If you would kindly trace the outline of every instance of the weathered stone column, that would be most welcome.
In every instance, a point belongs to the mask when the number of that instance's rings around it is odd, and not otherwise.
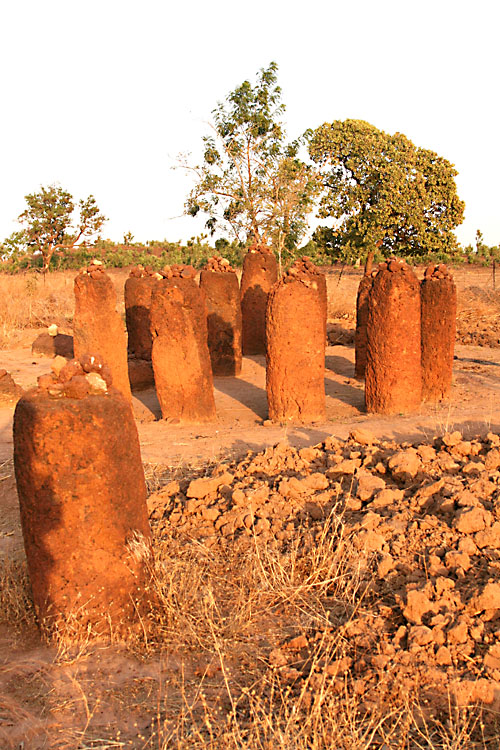
[[[150,533],[146,503],[146,489],[137,433],[129,403],[118,390],[108,386],[110,374],[97,357],[88,355],[80,360],[70,360],[57,374],[40,376],[39,387],[21,398],[16,407],[14,418],[14,460],[24,541],[35,608],[41,629],[48,633],[55,631],[64,637],[87,638],[87,631],[98,637],[124,636],[131,629],[143,629],[138,617],[148,614],[150,600],[148,566],[150,551]]]
[[[325,419],[325,393],[324,380],[325,358],[325,343],[322,302],[317,288],[307,275],[287,274],[272,289],[269,295],[266,321],[267,355],[266,385],[270,420],[277,422],[306,422],[319,421]]]
[[[129,277],[125,283],[124,292],[126,321],[128,336],[128,355],[141,359],[151,360],[152,339],[150,329],[150,315],[151,295],[160,275],[147,272],[143,267],[139,266],[132,269]]]
[[[200,347],[203,357],[207,344],[207,314],[206,297],[205,292],[201,290],[195,279],[197,272],[195,268],[189,265],[176,264],[178,265],[166,266],[159,272],[163,276],[162,287],[175,287],[181,290],[183,294],[183,304],[189,313],[195,335]]]
[[[206,293],[208,338],[208,342],[213,374],[221,376],[235,376],[240,374],[242,363],[241,339],[242,335],[242,321],[240,292],[238,279],[228,260],[221,258],[214,257],[209,259],[206,268],[201,272],[200,281],[200,288]]]
[[[157,393],[161,408],[163,418],[186,423],[200,423],[214,420],[216,416],[212,374],[205,327],[205,339],[201,341],[195,330],[197,317],[185,299],[185,291],[162,280],[153,292],[151,308],[151,327],[153,339],[152,350],[152,359]]]
[[[358,288],[356,308],[355,352],[355,376],[358,378],[364,378],[365,374],[367,353],[367,332],[368,304],[369,296],[373,283],[373,279],[371,275],[365,275],[361,280]]]
[[[129,383],[127,357],[127,342],[124,324],[116,308],[116,294],[111,280],[98,265],[91,264],[87,269],[82,269],[75,279],[75,311],[73,323],[74,339],[74,353],[76,358],[89,353],[99,354],[112,372],[114,386],[130,401],[132,397]]]
[[[456,311],[457,307],[456,288],[453,278],[444,264],[430,266],[426,269],[425,276],[421,284],[421,318],[422,332],[421,336],[422,356],[422,396],[425,401],[438,401],[444,399],[449,395],[451,388],[455,338],[456,332]]]
[[[152,338],[150,328],[150,309],[152,292],[156,283],[161,276],[140,266],[131,269],[130,275],[125,283],[124,294],[126,321],[128,336],[128,373],[132,390],[140,390],[154,386],[154,379],[151,361]]]
[[[268,293],[278,278],[278,269],[276,259],[270,250],[264,245],[252,245],[244,259],[241,283],[242,333],[242,349],[244,355],[266,354],[266,309]]]
[[[328,303],[326,277],[311,260],[309,256],[305,256],[296,260],[290,268],[288,274],[293,275],[297,274],[309,278],[312,284],[313,288],[317,288],[321,302],[324,325],[325,339],[326,341],[326,332],[328,309]]]
[[[398,414],[417,410],[421,402],[421,352],[420,287],[418,279],[408,265],[394,259],[379,265],[379,270],[374,272],[373,285],[370,293],[367,326],[367,357],[365,377],[365,400],[368,413]]]

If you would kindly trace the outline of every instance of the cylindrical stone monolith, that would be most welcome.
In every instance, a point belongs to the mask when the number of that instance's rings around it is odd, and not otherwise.
[[[241,373],[242,359],[241,339],[242,333],[242,322],[240,292],[238,279],[231,266],[226,266],[227,270],[202,270],[200,278],[200,288],[206,293],[208,342],[213,374],[220,376],[237,376]]]
[[[127,342],[124,324],[116,308],[116,294],[111,280],[100,267],[91,267],[83,270],[75,277],[75,311],[73,323],[75,357],[80,358],[83,354],[95,353],[99,354],[112,372],[114,386],[131,402],[132,397],[128,375],[127,352]]]
[[[270,290],[278,278],[278,269],[276,259],[272,252],[262,245],[253,245],[244,258],[241,283],[242,333],[242,350],[244,355],[266,354],[266,314],[267,298]]]
[[[358,378],[364,378],[365,374],[367,353],[367,333],[368,303],[370,291],[373,283],[373,279],[371,275],[365,275],[361,280],[358,288],[356,308],[355,352],[355,376]]]
[[[306,277],[310,279],[313,285],[317,287],[322,307],[325,339],[326,341],[326,333],[328,309],[328,302],[326,276],[317,267],[308,256],[304,256],[296,260],[288,271],[289,274],[294,275],[295,272],[302,277]]]
[[[212,374],[205,327],[205,337],[202,343],[196,332],[197,317],[184,297],[185,292],[177,286],[170,286],[169,282],[161,281],[153,292],[151,308],[151,327],[153,339],[152,352],[152,359],[157,393],[163,418],[186,423],[200,423],[214,420],[216,416]]]
[[[414,273],[406,264],[396,260],[380,264],[379,270],[374,272],[373,285],[370,293],[367,326],[367,358],[365,376],[365,400],[368,413],[398,414],[417,410],[421,402],[421,331],[420,284]]]
[[[322,304],[318,290],[309,279],[300,280],[288,274],[274,286],[269,294],[266,319],[267,353],[266,386],[270,419],[275,422],[305,422],[322,421],[325,417],[325,389],[324,385],[325,345]]]
[[[125,282],[124,293],[129,356],[145,360],[151,360],[151,354],[152,340],[150,328],[150,309],[152,292],[158,281],[154,275],[146,274],[133,270],[130,276]]]
[[[150,553],[150,533],[146,502],[146,489],[137,431],[129,404],[120,392],[108,387],[98,372],[84,373],[79,363],[74,360],[64,367],[59,376],[41,376],[40,387],[19,400],[14,414],[14,460],[24,541],[35,608],[41,629],[71,638],[93,636],[108,637],[143,628],[150,603],[148,560]]]
[[[421,284],[421,314],[422,388],[422,400],[434,402],[445,399],[450,393],[452,382],[452,374],[456,328],[456,311],[457,307],[456,288],[453,278],[444,264],[430,266],[426,269],[425,276]]]

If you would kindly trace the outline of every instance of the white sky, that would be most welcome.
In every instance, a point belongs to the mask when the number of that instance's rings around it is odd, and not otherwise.
[[[433,150],[456,165],[458,193],[466,203],[466,220],[456,233],[462,243],[473,243],[476,229],[480,227],[488,244],[500,244],[500,160],[498,19],[497,0],[421,0],[413,3],[389,0],[312,0],[299,4],[258,0],[239,4],[232,0],[163,2],[157,0],[4,0],[0,5],[0,240],[20,227],[15,220],[25,207],[24,195],[56,181],[78,199],[92,193],[108,218],[103,235],[119,242],[128,230],[139,240],[185,240],[203,231],[204,221],[181,216],[191,181],[183,172],[172,170],[179,152],[200,153],[202,135],[208,132],[206,123],[214,106],[246,78],[254,82],[257,71],[274,60],[278,63],[289,138],[334,119],[361,118],[388,132],[402,131],[417,145]]]

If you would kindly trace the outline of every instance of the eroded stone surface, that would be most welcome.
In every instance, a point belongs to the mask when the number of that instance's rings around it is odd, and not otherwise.
[[[452,374],[456,326],[456,313],[457,305],[455,284],[451,275],[444,264],[429,266],[426,270],[424,279],[421,284],[422,383],[422,398],[427,401],[439,401],[449,396],[452,382]]]
[[[296,274],[288,274],[270,290],[266,320],[267,354],[266,386],[270,420],[277,422],[297,421],[306,422],[323,420],[325,415],[325,392],[324,383],[325,343],[323,306],[316,282],[308,277],[299,280]]]
[[[365,374],[365,399],[367,411],[375,413],[394,414],[416,411],[421,404],[421,318],[420,287],[417,277],[405,263],[395,260],[391,260],[386,263],[380,263],[378,271],[374,272],[373,283],[369,296],[367,327],[367,358]]]
[[[356,320],[355,343],[355,375],[359,378],[364,378],[366,369],[367,349],[367,334],[368,304],[369,296],[373,283],[373,279],[371,275],[365,275],[361,280],[358,289],[356,305]]]
[[[138,613],[144,613],[148,600],[147,562],[150,551],[150,531],[147,517],[145,484],[137,433],[129,403],[116,389],[108,390],[105,382],[98,372],[85,372],[81,362],[75,361],[62,368],[52,383],[43,383],[17,403],[14,420],[14,458],[24,540],[35,607],[41,628],[50,632],[56,628],[61,635],[85,637],[87,626],[93,635],[110,636],[138,626]],[[105,390],[97,383],[97,377],[103,382]]]
[[[73,323],[74,335],[74,353],[77,358],[89,353],[98,354],[109,367],[112,373],[114,386],[131,402],[132,397],[128,375],[127,344],[124,324],[116,309],[116,294],[111,280],[100,266],[91,266],[83,270],[75,277],[75,311]]]
[[[163,419],[173,419],[188,423],[194,423],[210,421],[216,418],[212,373],[206,335],[206,323],[204,339],[195,329],[199,319],[199,310],[189,302],[197,299],[192,289],[186,291],[193,296],[186,299],[185,291],[167,281],[162,281],[154,291],[151,308],[151,327],[153,338],[152,359],[157,393]]]
[[[206,295],[208,344],[212,366],[213,375],[235,376],[240,374],[242,362],[242,321],[240,291],[237,277],[228,262],[222,263],[225,259],[211,258],[206,270],[202,271],[200,277],[200,287]]]
[[[244,355],[266,354],[266,314],[267,298],[270,290],[278,277],[278,270],[275,256],[264,245],[253,245],[244,258],[241,282],[242,336],[242,349]]]

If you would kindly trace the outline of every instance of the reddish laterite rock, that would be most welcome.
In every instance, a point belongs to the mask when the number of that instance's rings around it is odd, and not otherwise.
[[[75,311],[73,323],[74,335],[74,352],[76,359],[85,354],[97,353],[109,367],[112,373],[114,386],[130,401],[132,397],[128,375],[126,332],[122,320],[116,309],[116,294],[111,280],[100,266],[92,265],[83,270],[75,277]]]
[[[367,353],[367,332],[368,304],[369,296],[373,283],[373,279],[371,275],[365,275],[361,280],[358,288],[356,308],[355,354],[355,376],[358,378],[364,378],[365,374]]]
[[[326,339],[326,330],[328,307],[328,302],[326,277],[312,261],[309,256],[303,256],[295,261],[288,271],[288,274],[304,278],[309,278],[313,285],[313,287],[317,287],[321,303],[324,325],[325,337]]]
[[[450,393],[452,381],[452,374],[456,328],[456,312],[457,308],[456,287],[453,278],[444,264],[430,266],[426,269],[425,277],[421,283],[421,341],[422,363],[422,396],[425,401],[437,402],[446,398]]]
[[[421,352],[420,287],[418,279],[406,263],[391,259],[388,263],[380,263],[378,271],[374,271],[373,285],[369,295],[369,304],[367,324],[367,357],[365,379],[365,397],[367,412],[393,414],[417,411],[421,402]]]
[[[158,282],[157,275],[146,272],[141,266],[133,269],[125,284],[124,293],[126,320],[128,335],[128,348],[129,356],[144,360],[151,360],[151,355],[152,340],[150,328],[150,313],[151,297],[154,287]]]
[[[243,354],[247,355],[266,354],[266,309],[268,293],[278,278],[278,269],[276,259],[270,250],[264,245],[254,244],[249,250],[244,259],[241,283],[242,333],[242,346]]]
[[[184,295],[184,291],[177,287],[161,281],[153,293],[151,309],[151,327],[153,338],[152,359],[157,393],[163,419],[174,419],[186,423],[200,423],[214,420],[216,416],[212,374],[205,327],[205,336],[203,340],[195,329],[198,319],[196,312]]]
[[[200,282],[200,288],[205,292],[207,309],[208,344],[213,374],[223,376],[235,376],[240,374],[242,362],[241,340],[242,336],[242,318],[239,283],[236,275],[228,262],[222,264],[223,259],[209,259],[206,270],[201,271]],[[216,269],[214,261],[218,261]]]
[[[307,277],[301,278],[294,274],[287,274],[273,288],[269,294],[266,325],[267,351],[266,385],[270,420],[277,422],[291,421],[300,422],[321,421],[325,416],[325,391],[324,384],[325,350],[324,322],[322,303],[317,286]]]
[[[23,535],[36,614],[42,631],[50,633],[54,630],[71,638],[90,633],[100,637],[122,635],[142,627],[150,607],[149,579],[150,535],[146,503],[146,490],[137,431],[128,401],[103,379],[110,375],[95,357],[88,361],[73,360],[58,373],[39,378],[39,387],[19,399],[14,416],[14,460]]]

